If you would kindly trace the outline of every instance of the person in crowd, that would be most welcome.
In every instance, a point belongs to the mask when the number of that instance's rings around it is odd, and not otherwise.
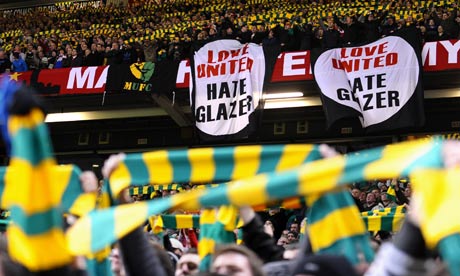
[[[375,194],[371,192],[368,192],[366,196],[366,203],[365,208],[364,206],[365,211],[369,211],[373,209],[378,203],[376,199]]]
[[[10,72],[11,70],[12,65],[11,61],[7,58],[3,49],[0,49],[0,74],[7,72]]]
[[[384,11],[380,16],[374,12],[369,12],[364,18],[364,25],[366,37],[366,42],[372,42],[380,38],[381,36],[381,26],[383,21],[387,15],[388,11]]]
[[[390,35],[395,32],[395,31],[397,28],[398,27],[395,21],[395,17],[393,16],[388,16],[382,28],[382,37],[385,37]]]
[[[437,28],[437,32],[436,39],[434,40],[439,41],[447,40],[449,39],[449,35],[448,34],[444,32],[444,27],[441,25],[440,24]]]
[[[345,23],[343,23],[335,14],[334,17],[334,23],[335,23],[342,29],[344,33],[342,39],[342,46],[355,46],[359,44],[360,43],[364,42],[364,37],[361,35],[364,33],[362,24],[361,23],[357,21],[356,16],[350,14],[345,17]]]
[[[459,27],[456,21],[455,22],[457,15],[455,12],[443,11],[441,17],[438,16],[434,9],[433,8],[432,16],[438,26],[442,26],[443,33],[444,32],[445,32],[447,39],[454,39],[458,38],[459,34]],[[438,29],[438,34],[439,32],[439,27]]]
[[[27,65],[29,70],[33,70],[38,69],[40,61],[37,55],[37,51],[32,44],[28,44],[26,53],[25,54],[25,61]]]
[[[200,258],[196,249],[189,249],[186,253],[182,255],[177,263],[175,272],[175,276],[181,276],[194,275],[198,273],[198,271],[200,263]]]
[[[81,56],[79,56],[77,50],[75,49],[71,49],[70,63],[70,67],[81,67],[83,65],[83,61]]]
[[[428,23],[426,26],[425,39],[427,42],[436,41],[438,35],[437,26],[434,19],[430,19],[429,18]]]
[[[326,26],[321,18],[320,21],[320,25],[323,30],[322,35],[323,33],[323,37],[321,40],[321,48],[326,50],[336,48],[340,46],[340,43],[341,35],[337,28],[337,27],[332,17],[328,17],[326,22],[327,24]]]
[[[211,266],[211,272],[215,272],[223,275],[242,276],[264,276],[265,274],[262,268],[262,263],[258,257],[250,250],[243,246],[237,245],[228,245],[220,247],[214,254]]]
[[[116,247],[113,249],[112,250],[110,256],[111,270],[114,276],[127,276],[126,273],[123,263],[122,259],[121,258],[119,249]]]
[[[19,52],[14,52],[13,54],[12,71],[15,72],[24,72],[28,70],[28,68],[26,62],[22,58]]]
[[[243,44],[251,42],[252,31],[249,30],[247,24],[243,24],[237,34],[236,39],[240,41]],[[211,37],[211,34],[210,35]]]

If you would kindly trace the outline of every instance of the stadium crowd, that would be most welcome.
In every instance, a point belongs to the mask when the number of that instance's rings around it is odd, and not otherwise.
[[[0,73],[7,70],[18,71],[51,68],[107,65],[167,59],[180,60],[188,57],[194,50],[209,41],[221,38],[237,39],[243,43],[251,42],[262,45],[268,51],[274,52],[332,48],[357,45],[372,41],[398,31],[402,28],[413,28],[422,35],[424,42],[459,38],[460,22],[460,9],[455,1],[377,1],[292,1],[172,1],[162,5],[152,1],[131,1],[129,6],[104,6],[102,1],[91,1],[74,4],[70,2],[50,6],[3,11],[0,21]]]

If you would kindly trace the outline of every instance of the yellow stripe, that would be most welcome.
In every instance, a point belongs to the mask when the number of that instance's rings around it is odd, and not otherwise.
[[[149,186],[146,186],[142,187],[142,194],[147,194],[148,192]]]
[[[177,227],[181,229],[186,228],[193,228],[193,216],[191,215],[178,214],[177,216],[176,214],[176,223]]]
[[[250,185],[245,181],[236,181],[229,185],[228,190],[228,198],[231,203],[238,206],[249,205],[256,205],[263,204],[269,200],[268,194],[266,192],[266,187],[268,179],[267,175],[257,175],[253,177],[252,176]],[[244,188],[245,192],[234,188],[241,186]]]
[[[79,219],[77,224],[67,230],[66,235],[67,248],[75,255],[79,255],[86,254],[91,252],[91,226],[92,228],[90,216],[84,216]]]
[[[379,231],[381,228],[381,216],[369,216],[367,217],[368,221],[368,228],[367,226],[368,231]]]
[[[8,229],[8,247],[9,253],[12,259],[18,261],[32,271],[47,270],[51,268],[61,267],[71,262],[72,258],[67,251],[65,242],[64,235],[61,229],[53,229],[45,234],[34,236],[33,237],[27,236],[15,225],[10,225]]]
[[[323,248],[326,248],[330,246],[335,242],[342,239],[365,233],[364,221],[357,217],[359,213],[356,206],[351,206],[337,210],[329,214],[321,220],[315,223],[309,225],[309,230],[313,251],[317,251]],[[349,223],[349,221],[356,217],[356,223]],[[313,237],[312,233],[316,233]]]
[[[402,223],[404,220],[405,216],[400,214],[395,214],[394,217],[392,225],[393,229],[393,231],[397,231],[401,228],[402,224]]]
[[[200,225],[207,224],[214,224],[216,221],[216,213],[215,209],[204,209],[206,210],[202,210],[200,217]]]
[[[214,148],[206,148],[204,149],[192,149],[188,151],[188,157],[191,164],[191,171],[190,182],[199,182],[210,181],[214,179],[215,173],[215,167],[216,165],[213,159]]]
[[[143,159],[149,171],[150,177],[150,184],[169,184],[173,182],[173,168],[168,159],[168,152],[164,150],[153,152],[143,154]]]
[[[324,160],[320,160],[301,167],[299,173],[299,195],[309,195],[316,192],[321,191],[330,190],[334,188],[338,182],[341,176],[346,163],[344,157],[340,156],[329,158]]]
[[[235,163],[234,172],[233,170],[232,179],[240,179],[246,177],[251,176],[256,174],[259,168],[260,160],[260,155],[262,150],[262,146],[257,145],[255,146],[239,147],[235,147],[234,157]]]
[[[201,259],[210,254],[214,253],[215,243],[215,241],[211,239],[203,238],[199,241],[198,246],[198,252]]]
[[[111,189],[115,197],[118,197],[121,191],[129,186],[131,182],[131,176],[129,171],[127,167],[124,163],[120,163],[116,169],[114,170],[110,176],[109,180]]]
[[[163,231],[164,225],[163,221],[160,215],[155,217],[151,217],[151,221],[152,219],[154,222],[153,226],[152,224],[152,229],[155,234],[161,233]]]
[[[432,140],[426,139],[422,139],[405,143],[401,143],[388,146],[382,151],[382,158],[366,166],[364,170],[365,179],[385,179],[398,177],[408,166],[432,149]]]
[[[197,189],[192,191],[184,193],[180,193],[175,195],[171,197],[172,205],[173,207],[174,205],[176,209],[191,210],[199,210],[201,207],[199,200],[200,196],[206,191],[203,189]]]
[[[96,205],[97,193],[84,193],[79,196],[75,201],[71,208],[70,207],[69,213],[76,215],[80,217],[86,214],[95,209]]]
[[[22,128],[27,128],[32,129],[41,124],[44,122],[44,116],[43,112],[39,109],[35,108],[31,110],[29,114],[23,115],[21,116],[17,115],[11,116],[8,122],[8,130],[11,136],[15,136],[18,130]]]
[[[232,206],[222,206],[219,208],[218,215],[218,221],[224,225],[224,229],[227,231],[232,231],[235,229],[237,218],[239,211],[236,207]]]
[[[311,152],[312,151],[314,146],[310,145],[306,144],[308,145],[286,145],[285,149],[277,166],[276,171],[281,171],[293,168],[300,165],[307,157]]]
[[[5,206],[9,207],[12,204],[21,206],[23,210],[26,214],[30,214],[43,211],[46,211],[58,205],[61,200],[62,192],[65,187],[60,183],[61,179],[57,179],[49,175],[48,172],[53,169],[55,164],[53,159],[49,159],[42,162],[36,167],[32,167],[30,163],[26,161],[18,159],[12,159],[10,166],[14,167],[14,170],[7,170],[5,178],[6,178],[6,183],[4,193]],[[55,188],[58,192],[53,192]],[[41,200],[36,200],[38,198]]]
[[[460,185],[457,184],[460,177],[460,168],[449,170],[437,170],[433,169],[429,170],[417,171],[410,175],[412,187],[414,188],[414,194],[410,202],[421,204],[421,213],[424,214],[421,223],[421,227],[426,243],[429,248],[434,248],[441,239],[454,233],[458,233],[460,228],[460,213],[456,211],[459,207],[458,195],[460,194]]]
[[[144,202],[133,204],[127,204],[118,206],[115,210],[115,215],[114,230],[116,237],[122,237],[133,230],[137,226],[141,225],[145,220],[147,216],[147,210],[148,212],[147,204]],[[126,225],[135,226],[133,227],[126,227]]]

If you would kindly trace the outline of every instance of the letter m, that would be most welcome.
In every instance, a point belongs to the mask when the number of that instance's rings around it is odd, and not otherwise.
[[[82,72],[83,68],[81,67],[71,68],[69,75],[67,85],[67,89],[76,89],[74,88],[82,89],[80,88],[92,89],[94,88],[94,84],[96,72],[97,67],[88,67]],[[75,86],[76,83],[76,88]]]

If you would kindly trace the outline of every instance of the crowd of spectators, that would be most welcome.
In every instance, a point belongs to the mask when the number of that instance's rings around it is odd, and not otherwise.
[[[402,0],[368,1],[314,1],[310,0],[246,1],[172,1],[161,4],[155,1],[130,1],[128,6],[105,5],[100,1],[91,1],[75,4],[71,2],[50,6],[3,11],[0,23],[0,73],[10,69],[16,71],[50,68],[108,65],[167,59],[182,60],[206,42],[221,38],[237,39],[243,43],[251,42],[262,45],[269,51],[273,52],[332,48],[359,45],[391,34],[403,28],[412,28],[421,34],[424,42],[459,38],[460,12],[457,3],[446,1],[439,2]]]

